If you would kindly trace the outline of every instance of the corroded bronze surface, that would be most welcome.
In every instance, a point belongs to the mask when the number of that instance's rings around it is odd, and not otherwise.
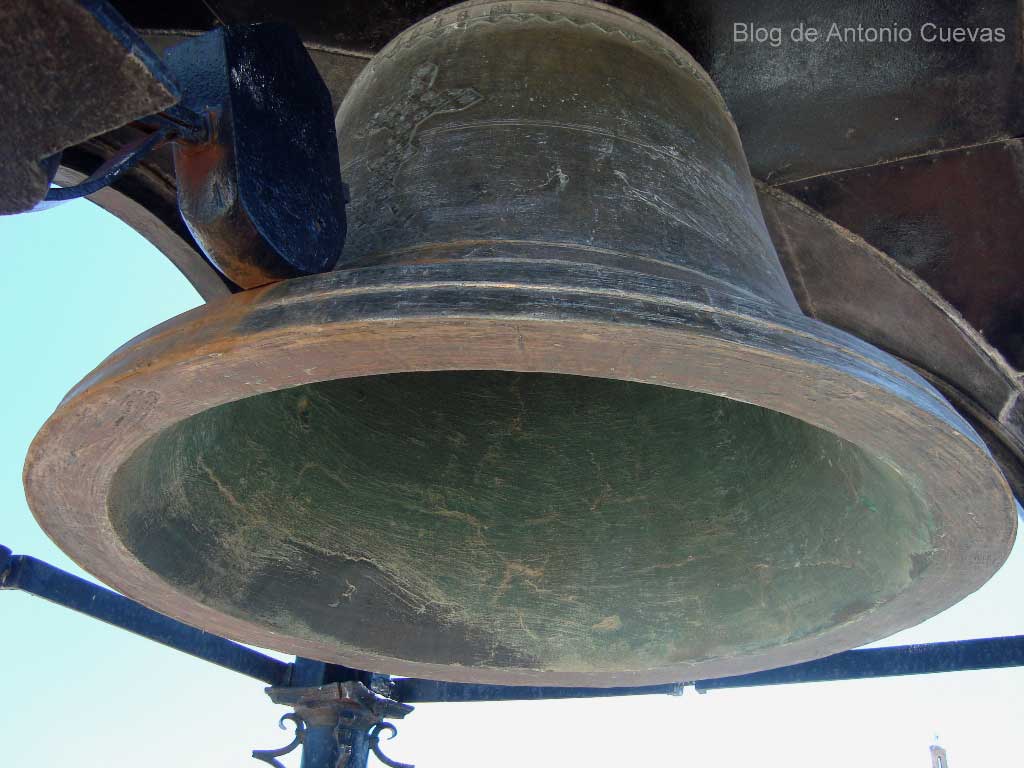
[[[874,640],[935,614],[985,583],[1010,550],[1016,520],[1009,490],[981,440],[938,393],[909,368],[869,345],[799,313],[766,230],[736,132],[707,76],[671,40],[626,14],[591,4],[522,1],[461,5],[402,34],[365,69],[339,111],[338,126],[353,201],[350,250],[361,266],[218,299],[123,346],[69,395],[34,443],[24,474],[31,504],[44,528],[83,565],[132,597],[205,628],[260,645],[377,671],[480,682],[617,685],[716,677],[810,659]]]
[[[171,584],[231,614],[256,618],[280,631],[337,639],[341,646],[442,665],[549,668],[565,673],[612,674],[766,650],[851,620],[906,589],[929,565],[936,522],[914,486],[885,463],[829,433],[782,414],[710,395],[607,379],[494,372],[396,374],[328,382],[237,401],[187,419],[145,443],[117,473],[109,499],[112,525],[127,547]],[[381,632],[382,621],[405,631]]]
[[[448,9],[404,32],[371,61],[349,90],[336,119],[344,175],[352,190],[345,264],[360,265],[510,257],[602,264],[729,288],[796,310],[796,305],[765,227],[736,129],[715,86],[690,56],[668,37],[626,13],[592,3],[528,1],[509,3],[473,2]]]
[[[291,281],[197,309],[123,348],[72,393],[38,437],[26,468],[27,493],[42,524],[79,562],[118,588],[172,615],[255,644],[390,672],[472,681],[625,684],[723,675],[811,658],[877,639],[936,613],[979,587],[1002,562],[1012,542],[1015,517],[1006,485],[973,431],[920,378],[888,356],[822,324],[671,281],[591,267],[461,263],[353,271]],[[696,427],[687,441],[656,425],[650,436],[682,451],[641,470],[647,488],[628,486],[644,445],[641,421],[610,436],[615,420],[597,430],[600,465],[614,472],[611,496],[599,499],[605,481],[580,460],[578,478],[546,452],[528,470],[492,466],[490,481],[506,472],[527,480],[529,501],[545,479],[571,483],[587,495],[558,510],[591,548],[573,559],[551,541],[550,528],[533,538],[497,515],[492,501],[443,484],[452,452],[421,424],[452,406],[423,392],[410,413],[394,404],[395,388],[365,377],[396,372],[448,370],[569,373],[659,386],[629,409],[631,420],[643,414],[643,401],[672,404],[662,387],[711,393],[731,400],[688,423],[686,411],[700,397],[680,393],[675,417]],[[681,572],[661,569],[666,580],[700,578],[699,560],[686,562],[698,537],[720,573],[746,575],[741,581],[706,583],[711,609],[728,615],[728,604],[762,617],[763,643],[785,631],[777,615],[808,612],[829,618],[824,625],[792,627],[793,639],[758,653],[651,658],[643,625],[626,625],[635,605],[655,612],[648,630],[687,643],[701,614],[666,586],[652,593],[640,568],[683,563]],[[801,421],[761,412],[756,422],[794,430],[751,457],[749,477],[732,464],[744,486],[679,488],[687,462],[745,456],[742,444],[723,454],[731,418],[757,406]],[[366,427],[358,413],[333,412],[371,383],[377,386],[367,405],[397,431],[392,446],[421,440],[413,455],[433,459],[414,474],[380,433],[330,430],[330,424]],[[537,616],[557,616],[591,657],[522,663],[553,644]],[[803,529],[767,537],[762,551],[750,537],[774,532],[762,509],[793,518],[756,491],[776,488],[781,498],[803,498]],[[685,515],[715,499],[716,490],[737,501],[691,530],[674,529],[673,507]],[[604,567],[591,567],[587,592],[567,590],[583,556],[613,552]],[[626,627],[634,663],[596,670]],[[788,488],[817,450],[825,451],[821,483]],[[846,584],[851,592],[808,593],[798,586],[806,564],[823,583]],[[606,413],[611,400],[598,384],[588,384],[585,413]],[[512,430],[517,416],[508,399],[495,401],[490,423]],[[675,491],[650,507],[624,505],[622,496],[660,490]],[[591,599],[582,613],[554,614],[548,606],[574,595]],[[374,501],[380,517],[331,516],[356,502]],[[469,593],[487,610],[458,615],[450,607]],[[277,446],[290,477],[284,477],[260,457]],[[716,647],[753,648],[759,638],[734,634]],[[562,437],[568,456],[578,459],[583,430]],[[241,418],[255,410],[277,415],[279,428]],[[357,617],[347,603],[368,598],[377,612]],[[707,440],[715,412],[724,414],[717,447]],[[542,511],[510,506],[504,514],[544,520]],[[299,435],[322,435],[293,455]],[[650,594],[674,597],[659,614]],[[198,516],[179,502],[188,498],[206,506]],[[327,508],[321,503],[333,487],[344,489]],[[516,620],[518,631],[483,636]],[[488,647],[503,664],[479,660]],[[225,422],[242,430],[217,437]],[[874,547],[847,548],[866,537]],[[898,537],[886,526],[902,518]],[[480,437],[501,446],[500,434]],[[220,548],[224,559],[203,559]]]
[[[916,274],[854,234],[779,189],[760,186],[759,193],[766,220],[801,307],[810,316],[849,331],[914,365],[938,388],[983,437],[1018,497],[1024,499],[1024,411],[1019,374],[970,322]],[[986,280],[973,277],[969,280],[1011,298],[1016,285],[1013,281]],[[990,218],[987,226],[994,242],[1006,243],[1007,239]],[[928,219],[911,217],[903,223],[911,230]],[[992,255],[987,248],[980,248],[979,265]],[[965,252],[961,252],[963,265],[970,262]],[[1021,226],[1014,221],[1005,227]]]

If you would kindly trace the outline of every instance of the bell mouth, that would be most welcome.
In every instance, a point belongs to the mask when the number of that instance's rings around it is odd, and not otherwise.
[[[337,380],[272,392],[219,406],[180,422],[149,439],[117,470],[108,499],[111,523],[129,552],[172,586],[227,614],[350,651],[446,666],[541,669],[563,674],[624,674],[745,655],[826,633],[884,605],[926,571],[932,556],[937,522],[910,478],[843,439],[787,415],[711,395],[639,383],[567,375],[489,371],[446,371]]]
[[[438,265],[360,270],[296,280],[205,305],[127,344],[73,391],[38,435],[24,473],[31,506],[47,532],[82,565],[116,588],[172,616],[244,642],[375,671],[469,682],[606,686],[668,682],[737,674],[815,658],[885,637],[943,610],[985,583],[1009,553],[1017,519],[1006,484],[971,429],[924,381],[889,356],[820,323],[722,295],[705,304],[687,297],[679,282],[620,273],[610,292],[607,271],[559,265]]]

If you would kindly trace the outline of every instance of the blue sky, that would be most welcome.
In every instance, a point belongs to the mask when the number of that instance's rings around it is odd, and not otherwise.
[[[394,758],[437,768],[637,764],[785,766],[789,768],[927,768],[928,747],[936,736],[949,751],[951,768],[1019,765],[1019,713],[1024,707],[1024,669],[715,692],[701,696],[688,689],[684,696],[558,702],[421,705],[400,728],[400,736],[386,747]],[[290,738],[274,725],[285,710],[266,701],[260,684],[19,593],[0,592],[0,658],[3,662],[0,750],[5,764],[15,766],[258,766],[248,751],[282,745]],[[5,330],[4,374],[0,379],[0,543],[81,574],[35,525],[24,499],[20,472],[28,443],[68,389],[115,348],[139,332],[200,303],[199,297],[163,256],[139,236],[89,202],[77,201],[41,213],[0,218],[0,255],[3,271],[0,323]],[[1024,556],[1019,545],[1002,571],[985,588],[941,616],[878,645],[1024,633]]]

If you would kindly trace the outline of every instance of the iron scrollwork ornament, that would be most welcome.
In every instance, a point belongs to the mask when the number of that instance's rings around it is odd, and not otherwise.
[[[397,728],[390,722],[382,721],[372,726],[369,733],[369,742],[371,751],[379,761],[390,768],[416,768],[413,764],[402,763],[391,759],[384,755],[380,748],[380,733],[387,730],[389,733],[386,738],[389,740],[393,738],[397,735]]]
[[[277,758],[289,754],[304,743],[307,727],[304,720],[298,715],[294,713],[288,713],[281,717],[278,725],[282,730],[286,730],[285,721],[291,721],[295,727],[294,736],[291,742],[282,748],[267,750],[252,750],[252,758],[265,762],[275,768],[286,768]]]

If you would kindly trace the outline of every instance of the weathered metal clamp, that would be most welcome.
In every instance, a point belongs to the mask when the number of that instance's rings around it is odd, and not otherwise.
[[[381,733],[387,731],[392,739],[397,733],[397,728],[385,718],[403,718],[414,709],[411,705],[403,704],[374,691],[355,680],[308,687],[271,686],[265,690],[274,703],[292,706],[295,711],[282,717],[280,723],[282,729],[286,721],[291,721],[295,727],[294,740],[284,747],[272,750],[254,750],[251,756],[278,768],[283,768],[282,764],[276,759],[307,743],[309,733],[327,730],[334,742],[331,749],[337,753],[336,768],[348,768],[358,739],[365,739],[371,751],[382,763],[393,768],[412,768],[412,766],[392,760],[382,753],[379,744]]]
[[[13,156],[0,180],[4,213],[35,210],[100,191],[162,146],[172,144],[179,209],[190,232],[209,260],[238,288],[247,289],[279,280],[330,270],[338,261],[345,241],[347,190],[342,181],[331,96],[297,32],[282,24],[245,24],[219,27],[168,49],[161,58],[105,0],[81,0],[59,6],[62,24],[87,28],[64,64],[110,59],[121,66],[111,67],[99,89],[125,93],[115,110],[92,98],[93,122],[85,121],[62,105],[73,98],[59,84],[65,73],[58,68],[40,68],[38,74],[65,96],[33,114],[39,124],[0,133],[0,157]],[[128,125],[139,132],[83,182],[63,188],[51,188],[63,151],[86,138]],[[57,21],[24,10],[26,28],[39,29],[42,40]]]

